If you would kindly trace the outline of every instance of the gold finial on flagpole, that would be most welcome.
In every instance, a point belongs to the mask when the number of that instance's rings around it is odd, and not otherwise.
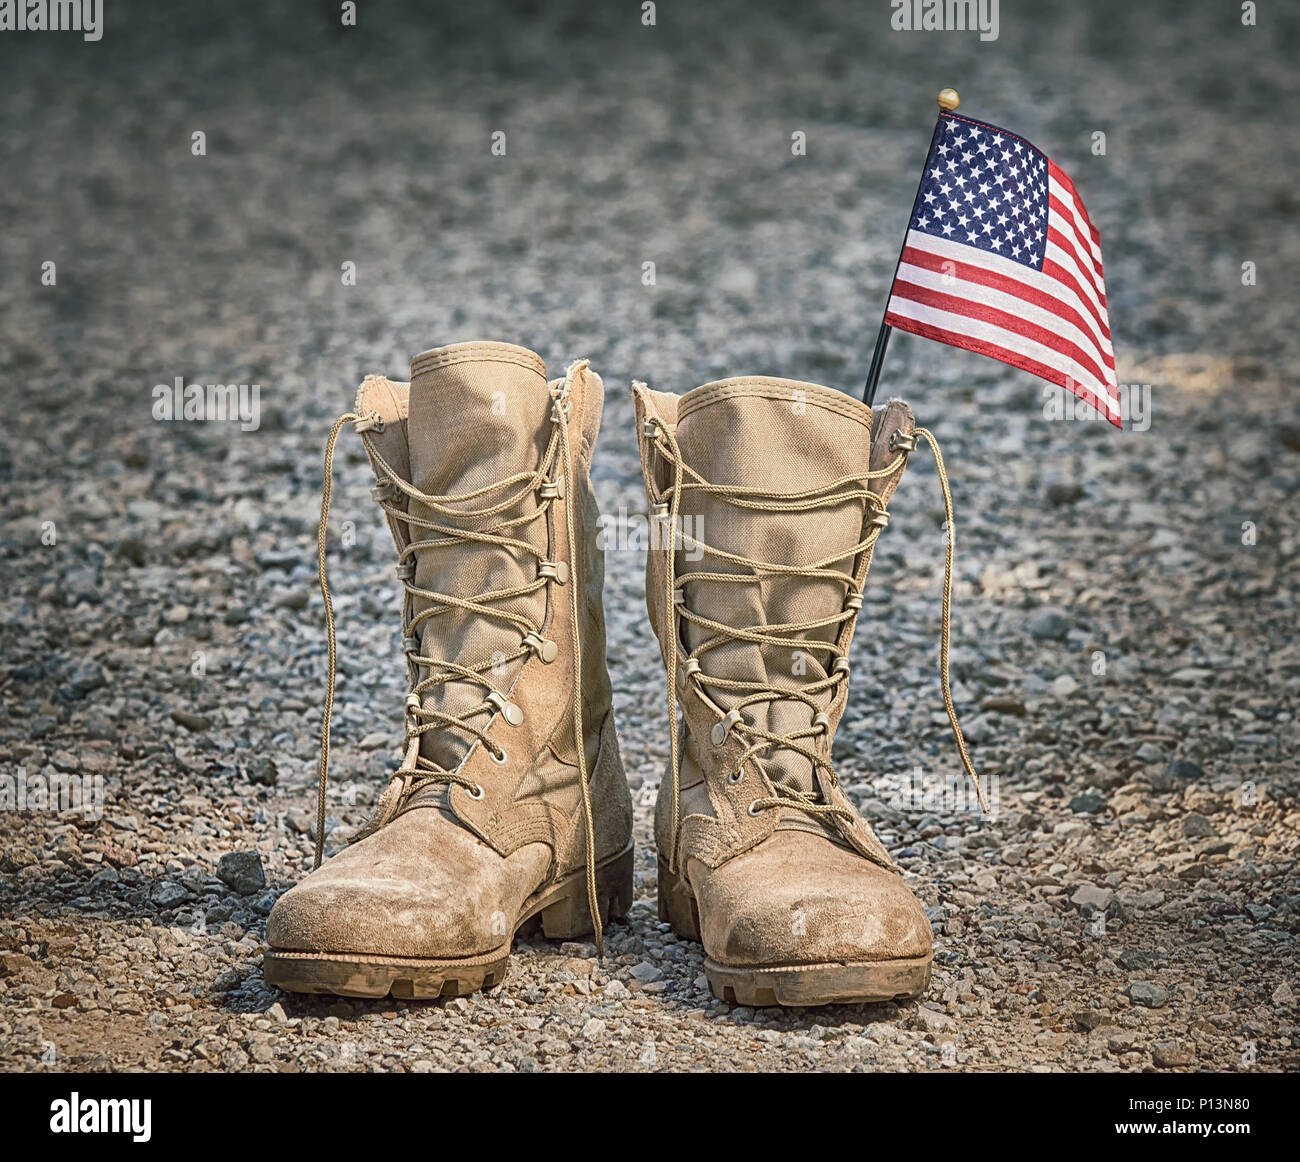
[[[960,97],[956,90],[951,88],[945,88],[938,93],[937,98],[937,103],[942,111],[951,112],[957,109],[960,103]]]

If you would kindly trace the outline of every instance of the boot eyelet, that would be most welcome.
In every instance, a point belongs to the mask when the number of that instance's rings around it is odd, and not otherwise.
[[[728,774],[727,779],[728,784],[734,786],[739,784],[743,779],[743,771],[734,771]]]
[[[757,817],[763,809],[760,805],[760,801],[755,799],[749,806],[749,807],[746,813],[752,817]]]
[[[733,709],[726,714],[723,719],[713,725],[711,736],[712,741],[715,746],[720,747],[724,745],[732,728],[743,719],[740,712]]]
[[[368,431],[383,432],[384,428],[384,419],[378,411],[369,415],[355,418],[352,422],[354,431],[360,434]]]
[[[500,749],[498,758],[498,752],[490,750],[488,751],[490,760],[497,765],[505,765],[508,760],[508,754],[504,749]]]
[[[896,451],[901,450],[908,452],[915,450],[918,445],[917,436],[906,433],[897,428],[891,435],[889,441],[889,451]]]
[[[543,482],[538,489],[538,497],[542,500],[554,499],[559,500],[564,499],[564,476],[559,476],[554,480]]]
[[[569,567],[567,562],[561,561],[554,562],[548,561],[543,561],[539,564],[538,571],[539,578],[547,578],[554,579],[558,584],[563,585],[569,581]]]
[[[850,592],[846,597],[844,609],[849,610],[860,611],[863,606],[863,594],[859,592]]]
[[[524,718],[524,713],[520,707],[507,699],[496,691],[490,691],[484,699],[496,709],[510,726],[515,727],[522,725]]]
[[[819,712],[813,718],[812,723],[813,727],[818,728],[827,733],[830,731],[830,722],[829,718],[825,713]]]
[[[524,644],[545,664],[551,664],[558,655],[558,645],[554,641],[542,638],[538,633],[530,633],[524,637]]]
[[[474,789],[467,789],[467,793],[468,797],[475,801],[482,801],[485,796],[484,788],[480,785],[476,785]]]

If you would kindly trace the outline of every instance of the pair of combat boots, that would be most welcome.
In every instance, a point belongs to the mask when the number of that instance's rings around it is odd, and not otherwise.
[[[278,900],[268,920],[267,982],[297,992],[418,998],[463,994],[502,981],[516,930],[536,917],[548,938],[601,937],[604,923],[625,915],[633,900],[632,806],[615,733],[605,655],[599,516],[588,473],[603,407],[603,383],[583,359],[552,381],[538,355],[507,343],[464,343],[416,355],[409,385],[371,375],[328,441],[318,555],[328,626],[329,668],[316,817],[316,870]],[[881,844],[837,781],[829,756],[850,686],[848,654],[874,545],[888,520],[886,506],[920,437],[930,441],[953,518],[937,447],[901,401],[874,410],[828,387],[773,378],[736,378],[708,384],[680,396],[634,385],[638,440],[654,531],[647,563],[647,605],[667,669],[669,764],[656,807],[659,913],[682,937],[703,942],[707,980],[717,997],[745,1005],[863,1002],[917,996],[928,986],[932,959],[930,923]],[[334,443],[348,422],[361,436],[378,482],[373,490],[396,542],[408,680],[405,756],[360,835],[322,866],[335,659],[333,613],[324,565]],[[942,689],[964,763],[974,777],[947,690],[947,637],[952,537],[944,593]]]

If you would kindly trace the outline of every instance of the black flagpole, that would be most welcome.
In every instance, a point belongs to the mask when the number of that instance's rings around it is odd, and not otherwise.
[[[864,403],[869,407],[873,404],[881,369],[892,329],[884,320],[888,313],[888,296],[886,308],[878,334],[863,394]],[[937,97],[940,112],[926,157],[927,164],[942,121],[942,113],[954,111],[959,105],[960,98],[956,91],[949,88],[941,91]],[[906,229],[904,239],[889,286],[891,295],[906,244]],[[923,164],[921,177],[913,201],[913,208],[925,179],[925,165]]]

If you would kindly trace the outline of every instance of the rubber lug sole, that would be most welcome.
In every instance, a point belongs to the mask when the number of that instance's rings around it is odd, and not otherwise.
[[[704,967],[712,995],[728,1003],[753,1007],[779,1006],[794,1007],[872,1003],[912,999],[922,994],[929,985],[932,965],[931,957],[873,961],[753,967],[721,965],[706,957]],[[680,937],[702,943],[697,902],[686,878],[670,871],[663,859],[658,862],[658,905],[660,921],[669,923]]]
[[[471,958],[416,959],[346,953],[268,951],[263,958],[263,974],[268,985],[291,992],[367,998],[431,999],[458,996],[497,986],[505,979],[511,947],[518,931],[535,918],[547,939],[573,939],[594,932],[587,899],[585,871],[580,870],[545,887],[526,902],[502,947]],[[624,851],[596,867],[598,899],[602,924],[625,917],[633,900],[634,847],[630,843]]]

